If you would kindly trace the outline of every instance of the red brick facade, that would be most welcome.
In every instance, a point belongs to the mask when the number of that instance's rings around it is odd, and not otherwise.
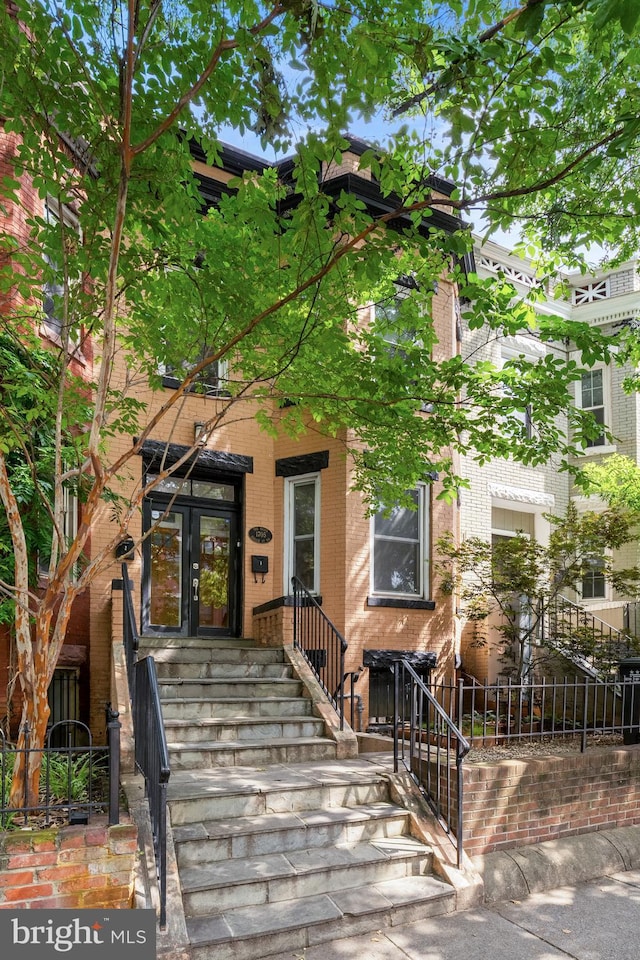
[[[277,459],[328,451],[328,465],[320,471],[320,591],[325,611],[349,642],[346,669],[358,670],[366,648],[432,651],[438,656],[437,678],[453,678],[455,654],[460,651],[452,599],[439,596],[438,585],[432,578],[425,596],[435,602],[435,609],[370,604],[371,524],[359,495],[351,490],[352,466],[345,453],[351,437],[324,437],[317,423],[303,437],[274,439],[259,429],[249,400],[233,408],[205,446],[213,451],[252,457],[253,469],[242,477],[240,529],[240,634],[267,639],[262,614],[254,622],[254,610],[283,597],[288,592],[284,571],[285,541],[285,481],[274,469]],[[75,607],[60,665],[81,664],[83,696],[90,700],[88,720],[97,740],[104,734],[104,704],[111,699],[111,624],[112,580],[121,576],[116,560],[106,563]],[[195,423],[208,421],[225,407],[225,399],[193,394],[183,397],[177,413],[163,419],[150,439],[189,447],[193,444]],[[457,349],[455,330],[455,289],[443,281],[433,299],[438,358],[453,356]],[[457,508],[437,499],[438,483],[427,488],[429,517],[427,550],[432,552],[435,541],[444,531],[457,530]],[[29,243],[27,215],[43,206],[29,182],[23,182],[23,208],[8,205],[3,225],[22,243]],[[112,554],[114,528],[108,503],[92,528],[91,555]],[[143,461],[136,455],[121,473],[124,496],[141,495]],[[141,610],[142,551],[138,551],[130,565],[137,610]],[[269,642],[288,640],[286,616],[272,616],[267,632]],[[166,399],[168,389],[155,392],[141,390],[137,398],[146,402],[149,419]],[[11,174],[15,137],[6,137],[1,147],[0,172]],[[110,461],[130,450],[135,438],[123,435],[112,442],[108,455]],[[250,557],[257,553],[268,557],[269,571],[264,580],[253,576]],[[273,540],[258,547],[248,538],[248,531],[257,525],[272,530]],[[142,532],[142,516],[136,512],[128,532],[136,539]],[[199,173],[224,181],[225,173],[198,163]],[[365,670],[357,689],[367,705],[368,679]],[[0,668],[6,676],[7,643],[0,643]],[[357,171],[357,158],[344,154],[350,171]],[[125,386],[124,368],[115,372]],[[86,355],[87,372],[94,358]]]
[[[133,906],[134,872],[137,854],[137,829],[132,823],[109,827],[96,821],[89,826],[70,826],[31,832],[0,833],[0,909],[35,908],[53,909],[70,908],[128,908]]]
[[[602,829],[640,824],[640,750],[632,748],[595,748],[584,753],[476,764],[464,763],[464,850],[471,856],[592,832]]]

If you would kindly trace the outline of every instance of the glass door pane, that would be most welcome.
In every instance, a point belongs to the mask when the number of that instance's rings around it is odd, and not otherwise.
[[[184,518],[182,513],[174,510],[166,513],[161,509],[151,509],[151,523],[154,528],[150,536],[149,603],[149,625],[180,629],[182,625],[182,610]]]
[[[197,624],[201,628],[229,628],[230,553],[231,535],[231,519],[228,517],[201,515],[199,525],[199,598]]]
[[[293,491],[293,571],[307,589],[313,593],[316,589],[315,557],[316,553],[316,501],[317,481],[313,480],[294,483]]]

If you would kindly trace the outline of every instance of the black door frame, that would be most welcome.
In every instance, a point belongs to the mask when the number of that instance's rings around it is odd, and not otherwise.
[[[241,503],[188,497],[177,497],[152,491],[143,501],[143,529],[145,533],[152,527],[151,510],[164,510],[181,514],[183,518],[182,543],[182,590],[181,627],[154,625],[150,623],[150,593],[151,537],[146,536],[143,543],[142,594],[142,633],[153,636],[172,635],[181,637],[196,636],[240,636],[242,617],[242,540],[240,535]],[[199,565],[196,569],[193,564],[199,564],[199,537],[200,519],[204,516],[221,517],[230,521],[229,540],[229,600],[228,627],[202,627],[198,625],[199,606]],[[194,600],[194,579],[198,580],[196,593],[198,600]]]

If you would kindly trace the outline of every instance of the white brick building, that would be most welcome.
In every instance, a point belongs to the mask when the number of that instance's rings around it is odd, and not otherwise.
[[[478,536],[485,540],[520,530],[544,542],[550,528],[544,514],[563,514],[572,496],[580,507],[597,507],[593,500],[577,496],[568,473],[560,471],[560,457],[543,466],[524,466],[513,461],[499,460],[480,466],[469,457],[463,457],[461,466],[462,474],[469,480],[469,489],[462,489],[460,495],[461,537]],[[535,305],[536,311],[590,323],[611,334],[621,325],[640,316],[640,278],[637,262],[623,264],[611,272],[567,275],[560,278],[568,285],[570,295],[555,299],[551,287],[545,290],[547,296]],[[601,459],[613,453],[623,454],[640,463],[640,394],[626,394],[622,386],[624,378],[632,372],[629,367],[597,364],[576,384],[575,403],[592,411],[597,419],[608,427],[615,439],[608,443],[603,436],[592,441],[582,455],[591,459]],[[551,350],[564,357],[571,348],[564,343],[544,344],[533,334],[502,338],[484,328],[479,330],[463,330],[462,354],[492,361],[496,366],[508,358],[522,354],[531,358],[542,357]],[[539,283],[531,266],[495,243],[489,242],[475,249],[475,268],[481,277],[501,275],[513,285],[517,296],[526,299]],[[463,667],[479,678],[493,679],[500,671],[500,663],[490,644],[478,644],[478,630],[488,628],[469,625],[463,626]],[[608,585],[597,582],[577,600],[589,612],[618,628],[624,627],[627,602],[636,599],[614,595]],[[637,561],[628,547],[619,559],[624,566]],[[527,411],[523,411],[523,428],[527,430]]]

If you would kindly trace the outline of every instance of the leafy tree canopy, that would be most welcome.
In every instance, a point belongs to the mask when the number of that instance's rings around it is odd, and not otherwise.
[[[497,0],[354,0],[345,6],[311,0],[132,2],[17,0],[0,12],[0,115],[4,120],[0,281],[3,366],[13,351],[23,365],[18,392],[0,407],[0,492],[14,555],[14,578],[0,587],[15,603],[21,687],[36,743],[47,719],[44,692],[57,662],[73,599],[91,580],[139,507],[142,491],[120,496],[128,462],[162,421],[176,416],[183,397],[211,362],[230,359],[229,402],[205,427],[211,437],[220,423],[256,414],[266,430],[301,431],[309,417],[326,433],[349,433],[359,486],[370,499],[391,502],[428,473],[439,472],[449,497],[456,488],[455,454],[513,457],[532,464],[579,449],[596,428],[569,401],[581,365],[552,358],[535,365],[522,358],[503,371],[440,345],[432,318],[433,290],[446,279],[457,285],[470,326],[484,325],[497,336],[531,330],[543,340],[573,340],[581,364],[609,358],[610,340],[586,326],[536,315],[503,281],[482,281],[464,266],[471,242],[468,229],[436,229],[435,211],[465,216],[479,210],[501,227],[523,214],[540,240],[573,249],[588,233],[623,254],[635,237],[638,202],[633,161],[637,126],[637,21],[622,0],[530,0],[514,8]],[[378,182],[389,212],[375,215],[350,193],[331,197],[325,171],[348,147],[343,131],[385,107],[416,109],[419,118],[361,158],[361,171]],[[255,132],[278,153],[296,149],[285,176],[282,169],[251,170],[205,215],[189,148],[196,142],[210,163],[220,160],[220,129]],[[50,522],[49,580],[36,595],[15,458],[21,457]],[[383,310],[370,325],[360,323],[359,305],[394,301],[399,275],[413,277],[413,294],[402,302],[403,349],[389,350]],[[59,330],[50,347],[54,374],[27,339],[43,320],[43,284]],[[114,512],[113,540],[74,573],[104,503]],[[187,371],[175,392],[159,394],[153,417],[140,401],[140,385],[160,391],[159,365]],[[64,496],[72,487],[84,505],[77,535],[64,539]],[[535,442],[526,436],[518,413],[535,398]],[[110,439],[122,433],[139,438],[126,453],[112,458]],[[434,176],[454,180],[452,196],[434,195]],[[568,410],[574,432],[564,436],[557,415]],[[31,447],[42,423],[41,456]],[[43,204],[34,214],[32,190]]]
[[[588,464],[584,467],[582,473],[585,480],[585,492],[598,496],[613,508],[626,509],[640,516],[640,469],[635,461],[628,457],[616,454],[605,458],[601,461]]]

